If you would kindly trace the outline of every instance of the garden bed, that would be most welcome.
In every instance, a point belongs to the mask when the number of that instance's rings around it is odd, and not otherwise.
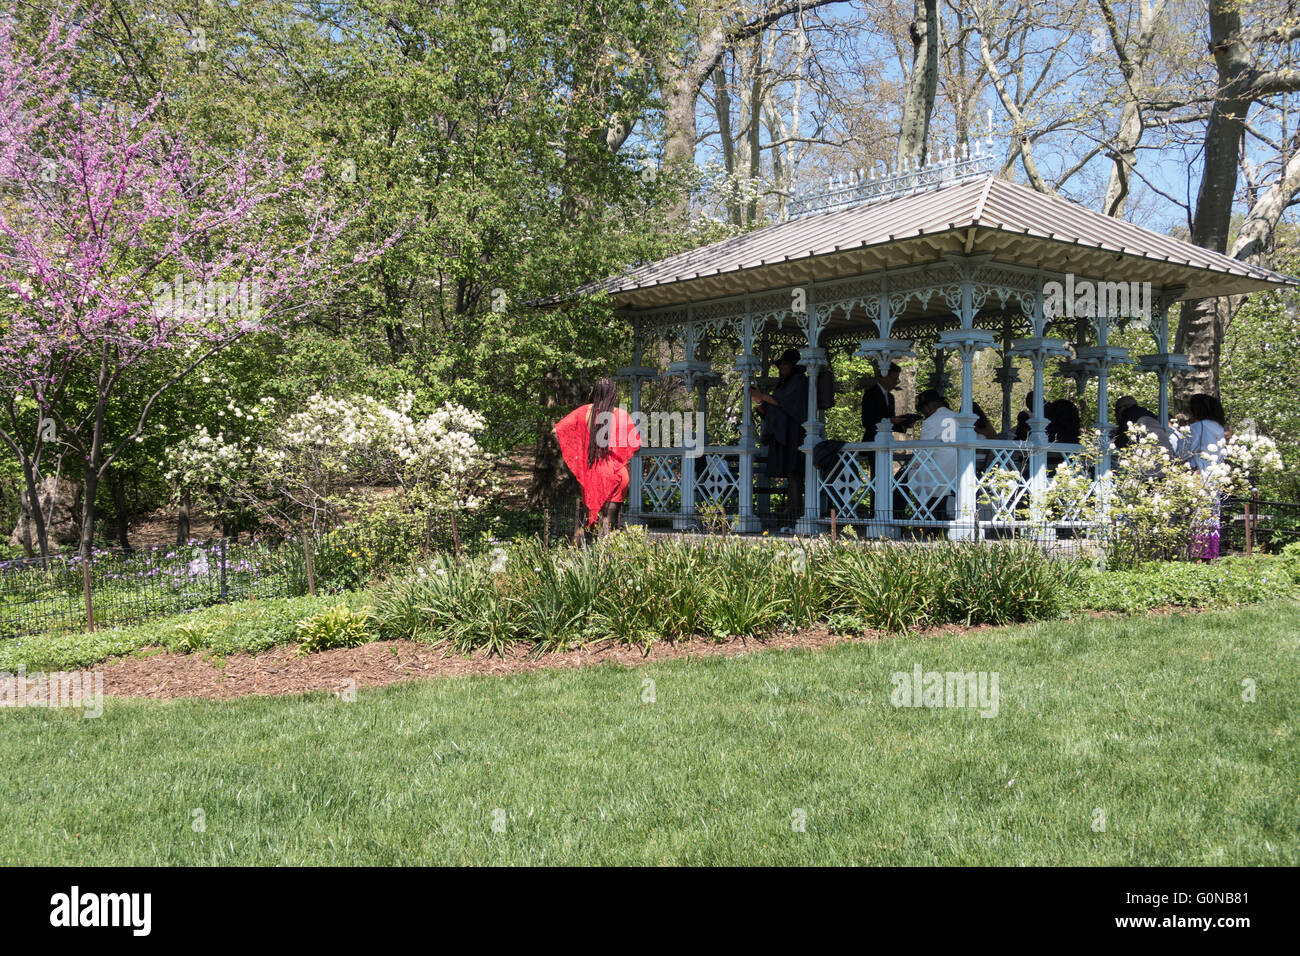
[[[550,668],[567,669],[604,664],[629,667],[688,657],[734,656],[769,649],[817,649],[850,640],[875,640],[881,635],[843,636],[820,630],[808,630],[759,638],[733,638],[723,641],[699,639],[656,643],[647,651],[611,640],[572,650],[536,655],[522,644],[508,649],[501,655],[476,654],[459,655],[408,640],[376,641],[359,647],[334,649],[301,656],[291,647],[280,647],[255,655],[240,654],[222,658],[177,653],[155,648],[112,661],[103,668],[105,695],[159,699],[192,698],[222,699],[258,695],[289,695],[323,691],[342,695],[361,687],[385,685],[407,680],[478,675],[499,676]]]

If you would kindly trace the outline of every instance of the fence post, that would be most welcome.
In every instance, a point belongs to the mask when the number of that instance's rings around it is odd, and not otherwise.
[[[223,536],[220,540],[219,558],[220,562],[220,579],[219,602],[226,603],[228,599],[227,558],[227,538]]]
[[[95,627],[91,581],[91,563],[92,559],[90,555],[86,555],[82,561],[82,572],[86,617],[86,628],[88,632],[93,632]]]
[[[1252,542],[1251,499],[1247,498],[1243,500],[1244,510],[1243,518],[1245,533],[1246,553],[1247,557],[1252,557]]]
[[[311,534],[307,531],[303,531],[302,537],[304,560],[304,564],[308,590],[309,595],[316,596],[316,588],[314,572],[314,558],[312,548]]]

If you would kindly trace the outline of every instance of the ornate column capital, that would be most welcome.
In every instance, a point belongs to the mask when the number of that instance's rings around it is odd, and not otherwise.
[[[854,358],[865,358],[871,360],[881,375],[887,372],[889,364],[900,358],[915,358],[914,341],[889,338],[863,339],[854,354]]]
[[[1075,351],[1076,361],[1081,363],[1091,371],[1099,371],[1115,365],[1132,363],[1126,348],[1109,346],[1078,347]]]
[[[942,331],[939,335],[936,349],[955,351],[965,360],[979,351],[998,348],[997,338],[992,331],[981,329],[954,329]]]
[[[614,378],[619,381],[631,382],[651,380],[657,378],[660,374],[657,368],[641,365],[618,368]]]
[[[1137,362],[1144,369],[1154,371],[1163,376],[1168,376],[1174,369],[1185,369],[1190,367],[1188,355],[1180,353],[1168,353],[1138,356]]]
[[[697,360],[684,361],[671,363],[667,368],[667,375],[681,379],[687,388],[695,388],[701,379],[714,375],[710,363]]]
[[[1049,358],[1070,356],[1071,351],[1064,339],[1036,336],[1036,337],[1017,339],[1013,341],[1010,354],[1027,357],[1036,362],[1046,362]]]
[[[828,356],[826,350],[822,348],[817,347],[815,348],[804,348],[799,351],[800,359],[799,364],[807,371],[824,366],[828,364]]]

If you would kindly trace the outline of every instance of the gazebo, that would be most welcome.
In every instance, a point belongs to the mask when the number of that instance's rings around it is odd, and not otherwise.
[[[1084,454],[1084,445],[1048,442],[1043,385],[1051,361],[1081,389],[1094,380],[1100,457],[1090,465],[1095,494],[1110,469],[1107,379],[1114,366],[1135,361],[1159,381],[1159,419],[1168,424],[1170,378],[1187,358],[1170,352],[1169,307],[1178,300],[1300,285],[1293,279],[995,177],[987,155],[950,158],[883,178],[854,174],[797,197],[790,220],[640,267],[599,284],[633,329],[634,363],[617,374],[630,388],[631,412],[640,413],[644,384],[672,376],[693,392],[701,416],[720,375],[705,356],[705,342],[724,343],[746,391],[774,351],[796,346],[809,383],[808,417],[804,425],[805,493],[797,534],[819,534],[834,520],[873,536],[896,537],[908,527],[959,538],[1015,534],[1044,522],[1026,509],[1048,485],[1050,468]],[[884,422],[871,443],[846,442],[831,466],[815,467],[812,452],[825,440],[825,423],[815,401],[818,376],[836,350],[869,359],[882,371],[900,357],[934,357],[930,386],[943,388],[950,355],[960,361],[960,401],[952,404],[958,429],[953,441],[897,440]],[[751,403],[745,398],[735,445],[643,447],[632,463],[628,522],[697,528],[701,513],[725,514],[734,532],[759,532],[755,478],[761,458]],[[996,350],[1001,356],[1002,438],[985,439],[974,432],[972,363],[980,350]],[[1026,442],[1008,438],[1015,356],[1032,364],[1033,401]],[[1150,336],[1151,352],[1136,356],[1110,342],[1113,329],[1135,322]],[[681,356],[660,368],[645,364],[661,342]],[[1079,514],[1057,516],[1055,527],[1078,524]]]

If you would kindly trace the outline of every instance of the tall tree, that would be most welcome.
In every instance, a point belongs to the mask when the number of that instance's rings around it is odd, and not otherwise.
[[[259,140],[234,153],[212,154],[155,122],[153,105],[142,110],[72,97],[68,79],[82,28],[54,13],[34,54],[23,51],[10,18],[0,23],[0,180],[10,184],[0,211],[0,283],[11,293],[0,346],[0,396],[12,424],[0,427],[0,439],[30,471],[45,444],[57,439],[79,455],[84,487],[80,550],[92,549],[98,485],[128,447],[141,437],[159,398],[210,357],[248,333],[284,321],[311,302],[311,291],[342,277],[344,264],[326,255],[347,221],[316,194],[318,167],[296,173]],[[126,415],[131,424],[120,434],[109,430],[133,379],[161,354],[184,354],[178,368],[143,391]],[[18,407],[31,402],[41,423],[31,438],[17,430]]]

